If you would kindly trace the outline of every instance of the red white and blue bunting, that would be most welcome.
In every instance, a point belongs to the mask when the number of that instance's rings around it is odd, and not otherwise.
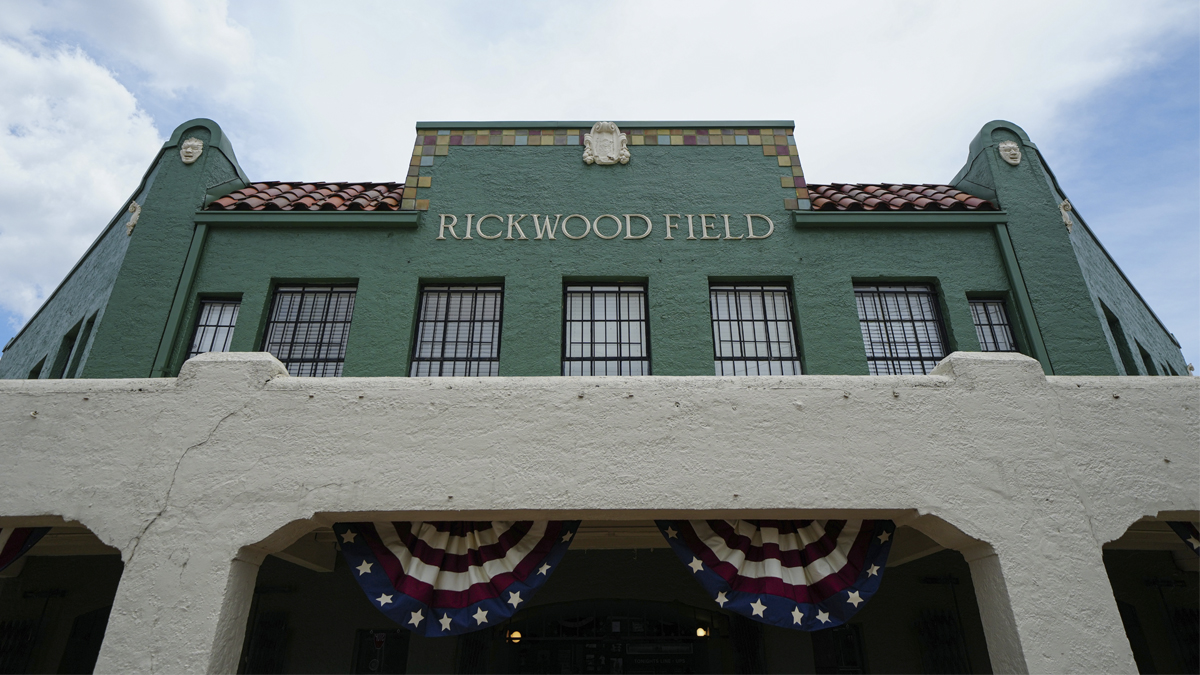
[[[339,523],[333,527],[344,558],[372,604],[406,629],[430,637],[456,635],[487,628],[512,616],[545,583],[566,552],[581,521],[405,522]]]
[[[1194,523],[1183,521],[1168,521],[1167,523],[1190,548],[1195,554],[1200,555],[1200,528]]]
[[[36,528],[6,528],[0,528],[0,571],[2,571],[17,560],[36,544],[51,528],[46,527]]]
[[[891,521],[867,520],[810,520],[788,521],[760,520],[730,520],[670,521],[655,521],[672,548],[719,606],[757,621],[791,629],[814,631],[845,624],[879,588],[895,527]]]

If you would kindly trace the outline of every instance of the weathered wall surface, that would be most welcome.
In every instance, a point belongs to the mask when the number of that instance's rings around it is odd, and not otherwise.
[[[1008,212],[1010,230],[1056,375],[1094,374],[1168,375],[1167,364],[1179,375],[1187,375],[1186,365],[1179,347],[1107,255],[1077,213],[1071,212],[1073,226],[1068,229],[1058,208],[1065,198],[1035,145],[1021,128],[1009,122],[995,121],[985,125],[971,145],[968,162],[951,183],[977,196],[993,199]],[[1101,302],[1119,319],[1130,346],[1135,370],[1127,373],[1102,309]],[[1005,140],[1019,144],[1022,155],[1020,163],[1014,167],[1001,160],[996,147]],[[1137,345],[1149,353],[1156,372],[1148,372]]]
[[[95,333],[95,353],[82,373],[87,377],[113,377],[150,376],[193,236],[195,212],[204,205],[208,190],[238,180],[242,173],[220,128],[209,120],[195,120],[180,126],[164,146],[154,182],[148,189],[139,224],[132,237],[106,311],[110,320]],[[178,148],[183,139],[195,137],[204,143],[204,150],[193,164],[184,164],[179,157]]]
[[[473,519],[503,516],[637,518],[711,515],[805,517],[839,514],[892,517],[964,552],[972,567],[993,666],[999,671],[1131,671],[1133,662],[1103,565],[1100,547],[1143,515],[1200,510],[1200,385],[1191,378],[1050,377],[1032,359],[1012,354],[953,354],[929,377],[812,376],[785,378],[290,378],[268,354],[206,354],[187,363],[179,379],[0,381],[0,447],[11,469],[0,476],[0,517],[15,524],[50,515],[80,522],[122,552],[126,564],[98,668],[102,671],[190,671],[235,668],[258,563],[266,552],[281,549],[316,523],[383,512],[397,519]]]
[[[1088,228],[1077,224],[1071,231],[1070,238],[1074,247],[1098,316],[1103,316],[1102,303],[1117,317],[1131,349],[1138,372],[1126,374],[1159,375],[1188,375],[1186,362],[1178,346],[1104,252]],[[1114,365],[1122,363],[1114,337],[1105,322],[1104,327]],[[1145,349],[1152,359],[1155,372],[1147,372],[1146,364],[1139,353],[1139,346]],[[1170,366],[1174,373],[1165,367]]]
[[[81,350],[77,368],[82,372],[98,326],[102,324],[105,308],[131,239],[126,227],[133,214],[123,210],[109,224],[58,288],[23,329],[0,359],[0,379],[26,378],[40,360],[46,359],[39,377],[49,378],[64,336],[76,325],[95,315],[94,328],[85,343],[76,347]],[[153,185],[156,172],[150,170],[141,189],[131,199],[140,205],[144,203],[147,192]]]

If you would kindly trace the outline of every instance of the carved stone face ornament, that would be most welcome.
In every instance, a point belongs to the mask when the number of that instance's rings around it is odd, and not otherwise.
[[[180,157],[184,164],[193,164],[199,158],[203,151],[203,141],[193,137],[183,141],[180,148]]]
[[[1021,160],[1021,153],[1019,145],[1015,141],[1007,140],[1002,142],[998,146],[998,150],[1001,157],[1004,161],[1013,166],[1017,166]]]
[[[590,133],[585,134],[584,139],[585,149],[583,155],[583,161],[587,164],[611,165],[616,163],[627,164],[630,159],[626,134],[622,133],[614,122],[602,121],[594,124]]]

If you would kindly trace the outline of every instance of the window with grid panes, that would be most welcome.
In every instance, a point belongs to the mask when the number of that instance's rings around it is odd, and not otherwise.
[[[710,298],[714,351],[714,367],[716,375],[800,375],[801,371],[789,287],[779,284],[710,285]]]
[[[240,300],[201,300],[195,328],[187,357],[189,359],[201,353],[229,351],[230,345],[240,306]]]
[[[417,330],[410,376],[497,376],[498,370],[502,305],[502,287],[494,285],[486,286],[427,286],[422,288]]]
[[[646,289],[643,285],[623,284],[572,284],[564,288],[563,375],[585,376],[598,375],[650,375]]]
[[[268,324],[264,335],[263,350],[272,354],[282,362],[292,376],[336,377],[341,375],[356,293],[356,286],[306,285],[279,286],[275,292]]]
[[[936,294],[930,285],[895,284],[891,285],[855,285],[856,301],[869,370],[872,375],[905,374],[928,374],[946,354],[945,339]]]
[[[1006,312],[1005,303],[1001,300],[970,300],[970,307],[976,332],[982,351],[989,352],[1012,352],[1017,351],[1017,347]]]

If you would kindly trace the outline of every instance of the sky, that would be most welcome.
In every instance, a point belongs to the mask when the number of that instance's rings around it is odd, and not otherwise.
[[[403,181],[417,120],[791,119],[808,181],[945,183],[963,166],[969,141],[993,118],[1014,121],[1036,142],[1075,208],[1181,345],[1187,362],[1200,363],[1200,4],[1190,0],[1113,3],[1093,0],[974,2],[544,2],[485,3],[136,1],[122,2],[0,0],[0,298],[0,345],[27,321],[126,201],[172,129],[189,118],[208,117],[221,124],[251,180]]]

